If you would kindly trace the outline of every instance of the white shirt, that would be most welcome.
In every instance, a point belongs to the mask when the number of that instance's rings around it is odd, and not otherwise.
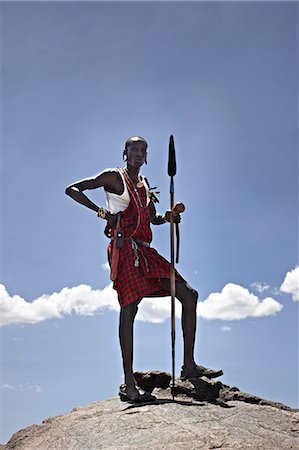
[[[124,192],[120,195],[106,191],[105,190],[106,198],[106,206],[109,211],[114,214],[120,211],[124,211],[128,206],[130,202],[130,197],[122,171],[118,168],[113,169],[107,169],[113,171],[118,171],[122,179],[124,186]],[[147,206],[149,203],[149,188],[143,176],[142,179],[146,190],[147,198]]]

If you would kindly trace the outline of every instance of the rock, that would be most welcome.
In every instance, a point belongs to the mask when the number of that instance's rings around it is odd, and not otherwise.
[[[292,408],[277,402],[272,402],[244,392],[241,392],[240,389],[235,386],[231,387],[223,384],[218,380],[212,380],[205,377],[201,377],[183,381],[176,377],[175,386],[173,390],[175,396],[179,395],[180,396],[190,397],[202,401],[215,402],[222,403],[233,400],[243,401],[248,403],[266,405],[287,410],[292,410]],[[169,373],[158,371],[145,371],[134,373],[136,381],[141,388],[151,393],[156,388],[160,388],[165,389],[169,387],[171,380],[171,376]]]
[[[223,386],[221,382],[219,381],[211,380],[206,377],[203,377],[195,379],[190,379],[191,383],[193,384],[195,388],[196,394],[195,398],[199,399],[197,400],[216,401],[219,397],[219,393]]]
[[[135,450],[157,449],[161,450],[230,449],[252,449],[256,450],[299,449],[299,412],[287,406],[266,400],[240,391],[235,386],[231,388],[219,381],[209,380],[203,377],[199,379],[187,381],[175,380],[176,398],[172,400],[171,388],[169,387],[170,375],[164,372],[137,372],[135,376],[140,386],[152,390],[157,399],[156,403],[133,405],[121,402],[118,397],[102,401],[98,401],[82,407],[76,407],[68,414],[47,419],[40,425],[33,425],[17,432],[2,449],[33,450],[90,450],[101,449],[118,450],[122,449]]]
[[[169,373],[157,371],[145,371],[141,372],[135,372],[134,375],[138,385],[143,389],[151,393],[154,388],[160,388],[164,389],[168,388],[171,380],[171,376]]]
[[[279,409],[283,409],[289,411],[295,410],[288,406],[278,402],[275,402],[263,399],[256,396],[248,393],[242,392],[236,387],[231,388],[228,386],[223,386],[219,394],[220,399],[226,402],[232,400],[237,401],[241,401],[253,404],[266,405],[274,407]]]

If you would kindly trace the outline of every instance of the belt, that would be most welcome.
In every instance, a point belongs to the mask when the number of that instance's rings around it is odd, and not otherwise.
[[[118,245],[116,240],[116,247],[121,248],[124,244],[120,242],[127,241],[131,241],[134,257],[134,265],[135,267],[139,267],[140,260],[139,262],[139,260],[138,249],[143,246],[146,247],[150,247],[150,243],[138,239],[134,239],[130,237],[124,237],[122,233],[120,232],[121,233],[117,233],[117,235],[111,238],[111,241],[119,239],[119,245]],[[140,252],[145,262],[147,272],[149,271],[148,262],[145,256],[141,250]]]
[[[139,247],[143,246],[148,247],[150,247],[150,243],[138,239],[134,239],[130,237],[123,237],[123,240],[127,241],[131,241],[135,242],[138,246]],[[120,236],[111,237],[111,241],[116,240],[114,239],[120,238],[122,237],[120,233]]]
[[[136,242],[139,248],[140,247],[144,246],[146,247],[150,247],[150,243],[136,239],[129,238],[125,238],[125,240],[131,240]]]

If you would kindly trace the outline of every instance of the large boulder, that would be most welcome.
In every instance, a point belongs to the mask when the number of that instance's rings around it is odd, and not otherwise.
[[[121,402],[118,397],[74,408],[69,414],[48,418],[40,425],[33,425],[15,433],[6,445],[1,446],[1,450],[15,449],[20,450],[88,450],[103,449],[118,450],[123,449],[134,450],[157,449],[161,450],[230,449],[252,449],[256,450],[299,449],[299,412],[287,406],[273,402],[242,392],[236,387],[230,387],[218,381],[210,380],[204,377],[187,381],[176,379],[174,391],[170,387],[171,375],[164,372],[151,371],[135,373],[135,377],[141,387],[153,392],[157,399],[156,403],[133,405]],[[171,394],[175,394],[174,401]]]

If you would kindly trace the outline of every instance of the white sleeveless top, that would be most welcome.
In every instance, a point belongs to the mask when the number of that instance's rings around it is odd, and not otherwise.
[[[129,192],[128,191],[124,177],[122,171],[118,168],[114,168],[116,169],[108,169],[106,170],[114,171],[118,171],[122,179],[124,186],[124,190],[123,194],[120,195],[106,191],[105,190],[106,198],[106,206],[109,211],[114,214],[125,210],[129,204],[130,200]],[[147,196],[147,206],[149,203],[149,187],[146,182],[143,176],[142,179],[146,190]]]

